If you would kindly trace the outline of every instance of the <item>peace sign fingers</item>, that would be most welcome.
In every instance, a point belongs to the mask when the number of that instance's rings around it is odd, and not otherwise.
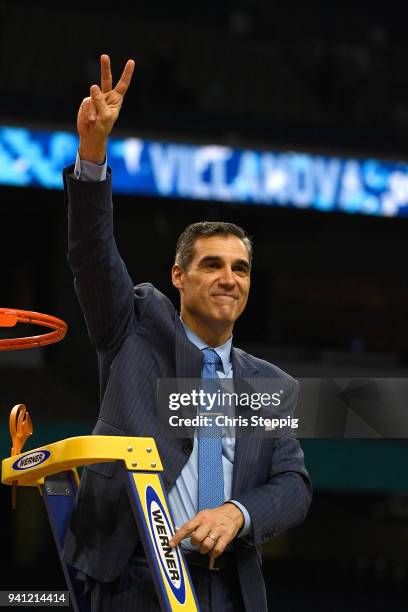
[[[112,77],[110,57],[103,53],[100,57],[101,79],[100,87],[94,83],[90,89],[90,97],[86,98],[81,105],[77,117],[77,128],[80,139],[80,154],[82,159],[96,163],[102,163],[105,158],[107,140],[119,115],[125,94],[131,82],[135,64],[134,60],[128,60],[124,68],[122,75],[115,88],[112,89]]]

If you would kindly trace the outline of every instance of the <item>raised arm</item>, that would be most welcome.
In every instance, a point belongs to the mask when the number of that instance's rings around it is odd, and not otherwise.
[[[109,172],[105,181],[86,182],[74,176],[71,167],[64,172],[65,193],[68,207],[69,233],[68,260],[75,278],[75,286],[87,324],[90,337],[96,347],[102,349],[113,346],[121,341],[137,315],[133,285],[117,249],[113,233],[111,178]],[[133,59],[127,62],[121,77],[116,86],[112,89],[112,79],[109,56],[101,55],[101,88],[93,84],[90,89],[91,95],[83,100],[78,111],[77,126],[80,140],[79,153],[82,162],[97,164],[104,164],[108,137],[119,115],[124,96],[129,86],[134,68]]]

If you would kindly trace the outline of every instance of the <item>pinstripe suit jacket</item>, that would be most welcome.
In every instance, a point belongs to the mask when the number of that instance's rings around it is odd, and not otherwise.
[[[151,436],[155,438],[164,467],[164,484],[168,490],[178,477],[192,450],[192,441],[188,439],[167,439],[160,433],[156,417],[156,382],[158,378],[201,378],[201,353],[187,338],[171,301],[148,282],[134,287],[116,247],[113,230],[110,176],[102,183],[81,182],[72,178],[73,167],[65,169],[64,179],[69,221],[69,245],[68,260],[74,274],[76,291],[85,317],[90,337],[97,350],[100,381],[101,407],[94,434]],[[311,497],[311,488],[299,443],[292,437],[255,439],[237,436],[234,465],[232,497],[247,507],[252,523],[252,543],[236,539],[234,547],[242,592],[247,610],[266,610],[265,588],[261,568],[260,545],[280,532],[301,522],[307,513]],[[84,470],[75,508],[67,534],[64,550],[65,561],[99,582],[108,582],[120,575],[140,540],[131,513],[122,469],[118,463],[104,463],[91,466]],[[277,367],[233,347],[232,354],[234,378],[277,378],[285,393],[288,409],[294,408],[297,395],[297,382]]]

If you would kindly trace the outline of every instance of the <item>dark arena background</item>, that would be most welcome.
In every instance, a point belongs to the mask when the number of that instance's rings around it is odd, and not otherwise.
[[[47,348],[0,353],[0,439],[2,458],[9,455],[8,415],[15,403],[27,403],[35,429],[26,449],[70,436],[90,433],[98,412],[98,384],[95,354],[89,342],[66,259],[67,216],[61,189],[61,168],[75,161],[75,122],[78,105],[99,77],[99,55],[108,52],[117,78],[127,58],[135,58],[135,75],[113,134],[116,144],[108,155],[117,178],[115,198],[116,241],[135,283],[149,280],[178,303],[169,278],[177,236],[187,224],[200,220],[229,220],[243,226],[254,239],[255,253],[250,302],[234,333],[234,344],[273,362],[296,377],[406,378],[408,374],[408,293],[406,269],[408,217],[408,47],[405,18],[394,2],[384,4],[312,1],[303,4],[287,0],[196,1],[189,5],[155,1],[131,4],[118,0],[106,8],[96,3],[0,1],[0,306],[48,313],[64,319],[70,327],[64,342]],[[263,555],[270,610],[281,612],[400,611],[407,609],[408,537],[408,445],[405,439],[306,439],[301,442],[314,486],[314,500],[306,522],[265,546]],[[19,489],[17,509],[12,513],[9,488],[1,486],[1,589],[66,589],[41,497],[35,489]],[[16,331],[28,336],[34,330],[20,326]]]

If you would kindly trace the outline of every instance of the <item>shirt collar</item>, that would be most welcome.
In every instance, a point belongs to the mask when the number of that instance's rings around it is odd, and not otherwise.
[[[221,359],[223,366],[224,374],[228,371],[231,360],[231,355],[232,343],[233,335],[222,345],[214,348],[209,346],[196,334],[195,334],[183,320],[180,316],[181,322],[183,326],[187,337],[189,341],[193,343],[198,349],[202,350],[205,348],[212,348],[215,350]]]

